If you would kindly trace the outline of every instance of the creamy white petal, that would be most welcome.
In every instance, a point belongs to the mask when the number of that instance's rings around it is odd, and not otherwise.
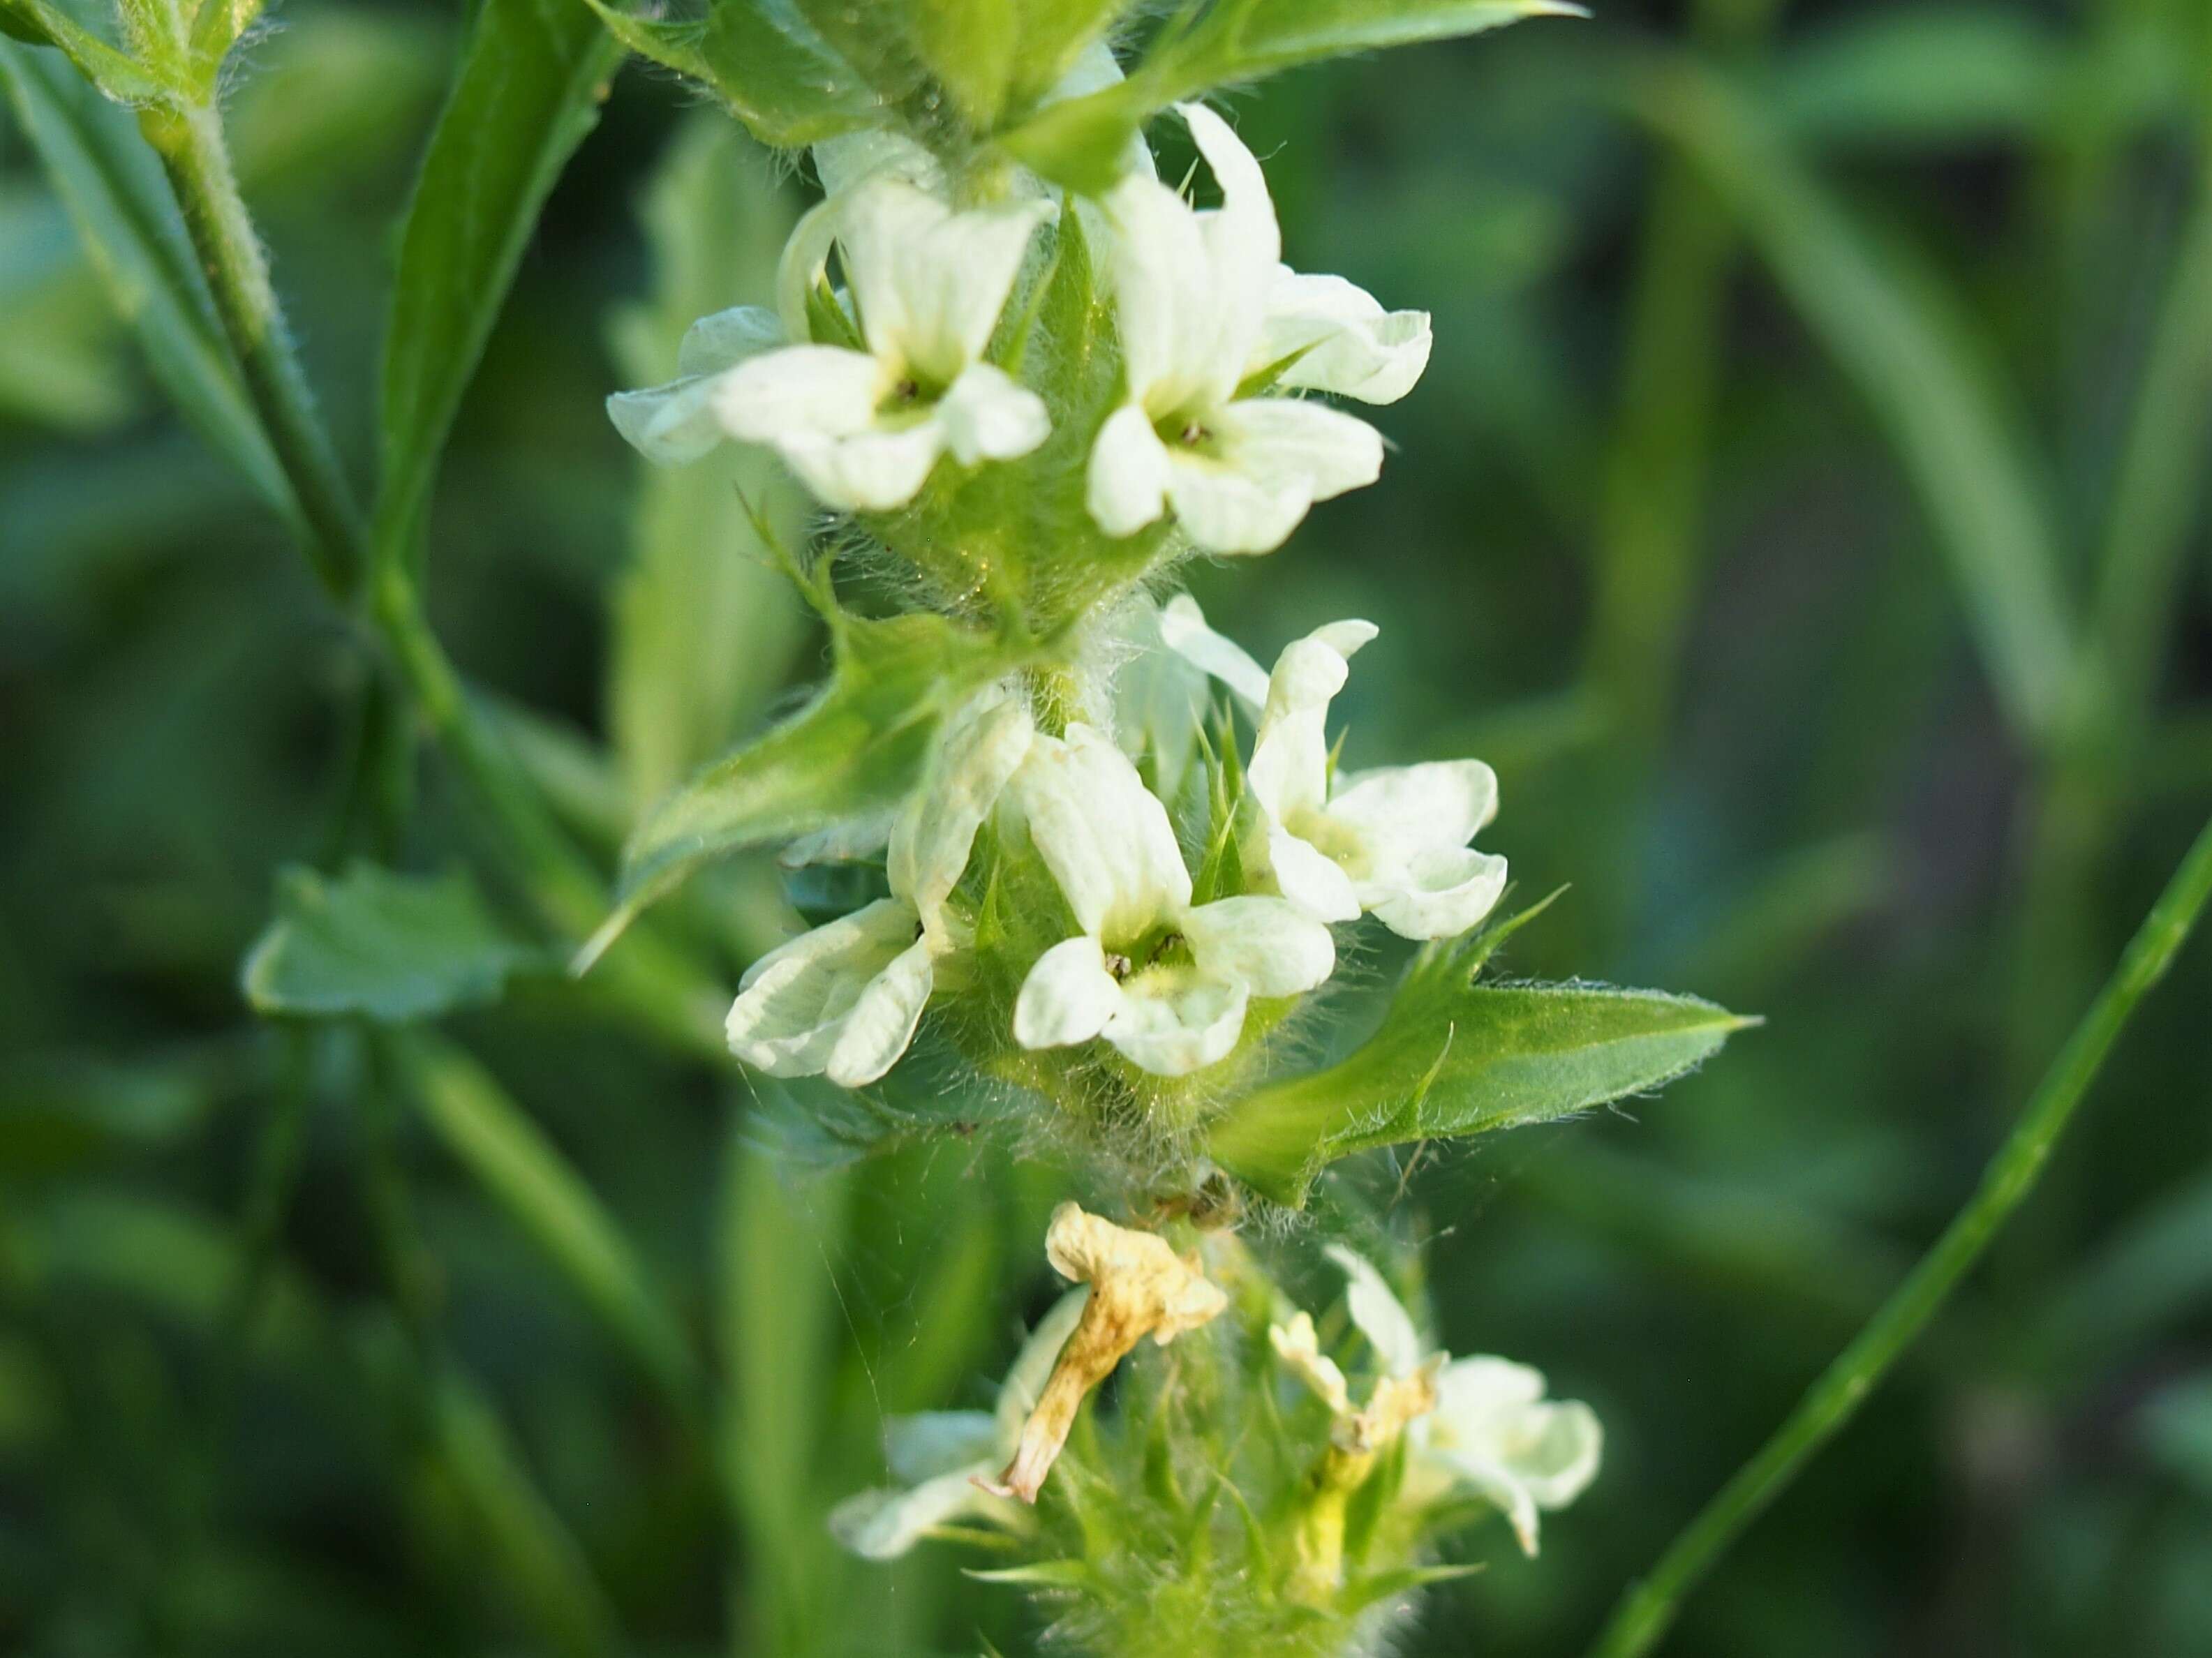
[[[1266,553],[1279,547],[1306,514],[1314,499],[1310,482],[1296,476],[1250,471],[1238,463],[1175,446],[1165,450],[1170,462],[1166,489],[1179,523],[1194,544],[1206,551],[1227,555]]]
[[[918,921],[910,905],[886,898],[793,939],[763,957],[746,972],[725,1025],[732,1051],[744,1062],[778,1076],[814,1075],[824,1069],[842,1033],[843,1022],[874,978],[912,944]]]
[[[890,1559],[907,1552],[932,1529],[959,1519],[981,1515],[1018,1521],[1024,1512],[1017,1503],[986,1492],[974,1483],[977,1476],[988,1478],[997,1470],[995,1462],[979,1462],[974,1467],[940,1475],[906,1491],[881,1490],[861,1492],[839,1503],[828,1516],[830,1533],[842,1546],[867,1559]]]
[[[1008,459],[1029,453],[1043,442],[1050,429],[1050,418],[1042,400],[994,365],[976,362],[963,370],[936,405],[936,417],[944,429],[948,448],[963,465],[974,465],[986,459]]]
[[[1382,768],[1339,776],[1328,805],[1330,816],[1353,829],[1366,844],[1395,859],[1429,847],[1461,847],[1496,815],[1499,789],[1494,770],[1480,761],[1465,760]]]
[[[1276,216],[1260,164],[1227,123],[1206,106],[1193,103],[1179,106],[1195,143],[1213,173],[1223,196],[1219,210],[1198,215],[1213,264],[1213,301],[1222,322],[1222,336],[1216,347],[1240,380],[1266,322],[1268,293],[1280,254],[1280,238]],[[1233,379],[1224,385],[1222,396],[1235,386]]]
[[[1112,642],[1105,654],[1111,660],[1117,645],[1127,656],[1113,675],[1113,724],[1118,744],[1134,762],[1149,755],[1152,764],[1152,780],[1164,801],[1178,799],[1212,696],[1206,675],[1164,641],[1165,614],[1141,599],[1129,606],[1106,637]]]
[[[723,440],[726,434],[714,406],[720,376],[706,375],[681,379],[661,386],[612,394],[606,401],[607,414],[621,435],[647,459],[661,465],[680,465],[700,459]]]
[[[1242,399],[1214,412],[1212,421],[1223,453],[1233,468],[1257,479],[1285,484],[1295,479],[1315,503],[1377,480],[1383,454],[1381,434],[1370,423],[1318,402],[1289,397]]]
[[[1309,636],[1285,647],[1276,661],[1246,779],[1249,791],[1276,822],[1289,825],[1303,814],[1319,811],[1328,803],[1328,751],[1325,725],[1329,703],[1348,679],[1349,667],[1343,652],[1325,641]]]
[[[1305,992],[1328,980],[1335,962],[1334,942],[1328,927],[1288,900],[1257,896],[1240,896],[1223,899],[1185,911],[1177,925],[1190,945],[1193,959],[1200,970],[1216,977],[1242,980],[1255,995],[1280,998]]]
[[[994,1458],[999,1454],[1000,1424],[992,1412],[971,1410],[933,1412],[893,1416],[885,1420],[884,1434],[885,1455],[893,1479],[909,1485]]]
[[[1169,452],[1143,408],[1133,404],[1117,410],[1102,426],[1089,458],[1086,476],[1086,507],[1094,520],[1109,537],[1123,537],[1157,520],[1166,509],[1166,495],[1170,470]]]
[[[1159,612],[1159,634],[1166,647],[1224,683],[1256,714],[1267,700],[1269,676],[1243,648],[1211,628],[1195,600],[1188,594],[1177,594]]]
[[[1283,896],[1322,922],[1356,920],[1363,908],[1356,885],[1340,865],[1315,847],[1277,824],[1270,824],[1266,840],[1268,872]]]
[[[1496,907],[1509,878],[1505,859],[1462,847],[1425,849],[1357,888],[1358,903],[1403,938],[1423,940],[1458,936],[1477,925]]]
[[[1298,273],[1279,265],[1269,286],[1267,324],[1247,372],[1255,372],[1300,353],[1279,380],[1279,386],[1335,393],[1376,404],[1394,402],[1411,390],[1429,362],[1432,343],[1430,314],[1421,312],[1388,313],[1369,293],[1339,276]]]
[[[1297,1311],[1288,1326],[1271,1325],[1269,1333],[1271,1345],[1280,1361],[1323,1401],[1334,1416],[1350,1415],[1352,1408],[1346,1376],[1334,1360],[1320,1351],[1314,1324],[1309,1313]]]
[[[781,445],[796,434],[821,438],[845,436],[866,431],[874,422],[878,402],[888,389],[882,366],[870,355],[831,346],[795,344],[751,357],[714,380],[714,407],[726,432],[745,440]]]
[[[1533,1367],[1494,1356],[1472,1356],[1454,1360],[1437,1376],[1438,1404],[1431,1421],[1441,1446],[1486,1442],[1498,1419],[1541,1400],[1547,1385],[1543,1373]]]
[[[1053,212],[1049,202],[1034,199],[963,211],[896,177],[878,173],[854,186],[840,215],[840,240],[853,292],[871,349],[943,386],[982,355],[1038,224]]]
[[[999,1391],[994,1414],[999,1458],[1009,1457],[1020,1439],[1022,1428],[1046,1385],[1060,1351],[1077,1325],[1091,1291],[1088,1284],[1078,1286],[1057,1300],[1026,1339],[1009,1369]]]
[[[1211,248],[1196,215],[1171,189],[1151,178],[1133,174],[1121,180],[1101,200],[1111,228],[1109,263],[1117,329],[1130,396],[1156,416],[1164,416],[1190,399],[1219,402],[1232,393],[1243,371],[1244,355],[1224,319]]]
[[[1461,1483],[1500,1509],[1506,1517],[1524,1554],[1534,1558],[1539,1549],[1539,1510],[1532,1492],[1510,1469],[1492,1459],[1475,1454],[1455,1452],[1443,1454],[1439,1458]]]
[[[1022,1047],[1033,1049],[1066,1046],[1091,1040],[1102,1033],[1121,1005],[1121,987],[1105,967],[1103,951],[1096,938],[1083,934],[1048,949],[1032,966],[1018,995],[1013,1015],[1013,1035]]]
[[[920,492],[944,446],[944,430],[933,416],[900,428],[860,432],[853,435],[822,437],[799,431],[787,435],[774,445],[778,453],[815,495],[828,507],[861,512],[891,511],[908,503]]]
[[[1146,790],[1133,766],[1111,741],[1085,724],[1070,724],[1065,741],[1039,736],[1012,785],[1013,798],[1028,822],[1030,835],[1084,932],[1109,944],[1131,943],[1162,916],[1182,909],[1190,900],[1190,879],[1164,805]]]
[[[1249,993],[1243,981],[1221,978],[1191,968],[1157,967],[1140,971],[1119,986],[1119,1004],[1103,1030],[1104,1038],[1138,1067],[1158,1075],[1181,1076],[1219,1061],[1233,1049],[1243,1029]]]
[[[906,1051],[933,988],[935,950],[930,942],[918,938],[866,984],[846,1014],[823,1068],[828,1079],[847,1088],[860,1088],[881,1078]]]
[[[837,236],[843,197],[833,194],[802,215],[785,243],[777,270],[777,310],[788,337],[799,343],[811,339],[806,304],[819,283],[825,279],[828,263]]]
[[[1355,1324],[1366,1336],[1392,1376],[1411,1376],[1428,1357],[1428,1349],[1419,1338],[1409,1314],[1379,1271],[1370,1261],[1342,1245],[1331,1244],[1326,1253],[1347,1275],[1347,1306]]]
[[[942,908],[966,868],[975,835],[1030,750],[1035,730],[1027,704],[1018,694],[995,688],[981,696],[945,729],[919,786],[895,822],[887,853],[887,874],[892,892],[913,903],[932,938],[942,942]]]
[[[774,312],[761,307],[740,306],[702,317],[690,326],[679,344],[678,367],[682,376],[716,374],[787,343],[781,321]]]

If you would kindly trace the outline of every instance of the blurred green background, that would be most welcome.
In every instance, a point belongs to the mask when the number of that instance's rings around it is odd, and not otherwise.
[[[1534,1362],[1607,1424],[1606,1472],[1525,1565],[1497,1526],[1460,1545],[1491,1569],[1433,1596],[1409,1653],[1571,1654],[1702,1499],[1750,1452],[1953,1209],[2211,803],[2212,16],[2202,0],[1613,4],[1601,15],[1292,75],[1231,104],[1277,191],[1289,258],[1435,313],[1435,364],[1381,423],[1398,446],[1380,486],[1328,506],[1270,560],[1194,571],[1209,615],[1259,653],[1340,615],[1382,624],[1343,701],[1353,761],[1480,753],[1499,770],[1504,809],[1484,842],[1561,903],[1515,943],[1513,970],[1690,989],[1770,1021],[1660,1100],[1378,1173],[1377,1199],[1433,1236],[1429,1280],[1445,1344]],[[883,1412],[979,1401],[1048,1288],[1037,1242],[1055,1181],[957,1136],[840,1170],[797,1170],[732,1072],[659,1045],[539,963],[501,1006],[451,1021],[402,1076],[360,1035],[257,1023],[238,987],[282,865],[367,853],[422,872],[470,866],[499,910],[514,896],[440,762],[356,777],[360,657],[268,515],[168,412],[22,139],[0,130],[0,1649],[35,1654],[945,1653],[1030,1650],[1036,1626],[941,1545],[889,1569],[842,1559],[820,1526],[830,1502],[879,1476]],[[2197,949],[2142,1013],[2031,1208],[1894,1382],[1692,1602],[1668,1651],[1703,1655],[2212,1653],[2212,950]],[[629,69],[555,195],[465,411],[433,520],[434,620],[580,835],[610,857],[635,805],[782,705],[818,665],[820,643],[744,550],[725,469],[647,480],[599,412],[608,390],[664,378],[685,321],[767,291],[774,252],[804,192],[665,77]],[[395,217],[447,79],[460,19],[442,7],[291,0],[228,98],[241,169],[329,414],[363,476]],[[685,912],[730,978],[782,921],[773,880],[738,869]],[[401,845],[335,845],[330,829],[349,787],[420,793]],[[616,1216],[665,1302],[602,1254],[593,1201]],[[732,1379],[719,1419],[699,1404],[696,1350]]]

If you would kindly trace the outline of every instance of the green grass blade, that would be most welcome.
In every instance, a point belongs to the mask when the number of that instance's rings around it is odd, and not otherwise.
[[[1756,104],[1717,75],[1680,62],[1647,83],[1642,112],[1691,158],[1737,218],[1802,318],[1867,401],[1921,498],[1949,565],[1996,696],[2016,730],[2033,740],[2051,734],[2075,661],[2075,627],[2061,580],[2053,519],[2027,446],[2003,412],[2008,402],[1961,340],[1954,308],[1936,302],[1933,284],[1919,273],[1908,281],[1840,199],[1805,165]]]
[[[434,1038],[420,1035],[403,1048],[409,1083],[429,1127],[570,1281],[576,1292],[678,1407],[689,1412],[696,1397],[696,1371],[682,1327],[618,1224],[551,1142],[481,1066],[460,1049]]]
[[[2212,822],[2208,822],[2134,938],[2106,986],[2081,1019],[1971,1197],[1929,1252],[1807,1393],[1788,1419],[1679,1535],[1649,1576],[1629,1589],[1591,1650],[1591,1658],[1638,1658],[1662,1641],[1685,1597],[1817,1452],[1848,1424],[1867,1397],[1940,1309],[2035,1186],[2057,1143],[2140,1001],[2165,973],[2212,896]]]

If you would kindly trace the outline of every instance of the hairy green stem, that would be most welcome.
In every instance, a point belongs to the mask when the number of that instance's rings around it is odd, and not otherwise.
[[[2141,999],[2165,973],[2212,895],[2212,822],[2208,822],[2135,936],[2107,984],[2081,1019],[1966,1204],[1901,1284],[1812,1387],[1782,1426],[1676,1538],[1650,1576],[1629,1589],[1590,1651],[1590,1658],[1638,1658],[1662,1639],[1684,1599],[1740,1535],[1821,1448],[1841,1430],[1940,1309],[2034,1187],[2063,1133]]]
[[[331,440],[318,412],[271,281],[267,258],[240,193],[218,112],[211,103],[150,106],[140,112],[140,128],[163,164],[246,387],[297,501],[311,559],[324,586],[343,604],[353,595],[366,564],[363,525]]]

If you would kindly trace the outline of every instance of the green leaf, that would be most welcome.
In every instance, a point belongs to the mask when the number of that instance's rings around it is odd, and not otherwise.
[[[690,1406],[696,1380],[691,1352],[678,1319],[649,1279],[636,1252],[593,1193],[541,1130],[480,1064],[451,1044],[420,1036],[403,1050],[413,1091],[428,1126],[571,1282],[579,1295],[660,1387],[684,1408]]]
[[[109,100],[129,106],[164,102],[177,95],[179,89],[104,39],[49,0],[0,0],[0,33],[32,46],[54,48],[62,52],[80,74]]]
[[[638,55],[705,84],[763,143],[792,149],[883,121],[882,103],[861,74],[831,46],[788,0],[719,0],[702,18],[674,20],[642,16],[623,11],[610,0],[586,0],[613,38]]]
[[[1170,24],[1127,80],[1087,96],[1046,106],[1004,138],[1006,147],[1033,168],[1072,188],[1096,191],[1112,181],[1121,149],[1142,124],[1167,106],[1224,85],[1250,82],[1299,64],[1400,45],[1469,35],[1535,16],[1583,15],[1583,8],[1562,0],[1217,0],[1188,28]]]
[[[783,681],[808,620],[771,561],[744,501],[763,501],[772,529],[796,540],[803,525],[803,505],[764,450],[726,446],[687,467],[641,465],[631,562],[616,588],[609,676],[608,727],[635,807],[653,805],[732,742]],[[694,320],[772,288],[777,256],[794,216],[763,155],[724,118],[702,109],[680,130],[641,206],[656,270],[653,300],[618,313],[612,330],[617,365],[628,383],[646,386],[670,378],[684,333]]]
[[[612,928],[708,859],[793,836],[890,806],[913,786],[944,717],[972,691],[1017,665],[1013,655],[996,641],[928,612],[878,621],[844,617],[836,629],[835,671],[827,688],[809,707],[706,769],[651,814],[625,852],[619,895],[623,907]]]
[[[988,131],[1003,106],[1024,41],[1017,17],[1017,0],[932,0],[908,11],[906,22],[921,61],[949,94],[970,127]]]
[[[130,114],[107,102],[56,55],[0,41],[0,71],[19,125],[38,153],[116,310],[136,331],[156,380],[189,422],[293,525],[300,525],[299,510],[238,375],[161,167]]]
[[[598,119],[598,103],[621,53],[591,12],[568,0],[483,0],[469,33],[455,82],[434,130],[404,220],[382,367],[380,431],[382,476],[374,531],[386,557],[417,534],[452,424],[545,200],[565,163]]]
[[[1431,945],[1416,959],[1374,1035],[1340,1063],[1274,1084],[1238,1101],[1212,1128],[1207,1150],[1218,1163],[1267,1197],[1300,1207],[1314,1179],[1328,1163],[1362,1150],[1435,1138],[1462,1137],[1547,1121],[1657,1086],[1701,1063],[1733,1032],[1755,1023],[1695,998],[1580,985],[1477,986],[1472,975],[1506,935],[1532,917],[1532,911],[1457,940]]]
[[[276,917],[248,955],[243,972],[244,992],[255,1011],[270,1017],[363,1017],[391,1023],[409,1021],[497,999],[510,973],[537,960],[538,951],[514,940],[488,911],[472,884],[460,872],[436,878],[398,875],[358,862],[337,881],[298,866],[280,874]]]

